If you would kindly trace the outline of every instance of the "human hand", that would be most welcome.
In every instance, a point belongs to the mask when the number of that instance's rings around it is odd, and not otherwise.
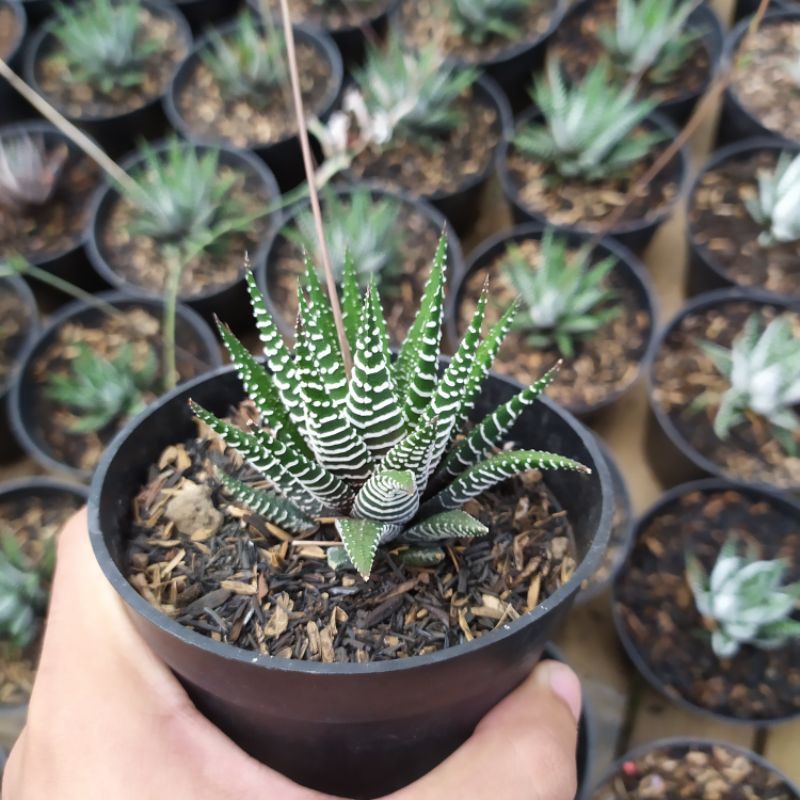
[[[328,796],[300,786],[248,756],[197,711],[169,669],[155,657],[133,627],[122,604],[96,563],[89,541],[85,509],[71,518],[61,534],[48,623],[26,726],[12,752],[4,774],[2,795],[5,800],[164,800],[241,800],[258,797],[273,800],[329,800]],[[569,668],[556,662],[542,662],[526,682],[491,711],[478,726],[470,739],[441,765],[415,783],[391,795],[391,800],[436,800],[456,797],[473,800],[574,800],[576,783],[574,751],[581,698],[578,679]]]

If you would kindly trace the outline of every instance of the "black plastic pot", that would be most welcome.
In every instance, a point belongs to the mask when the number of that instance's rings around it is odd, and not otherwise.
[[[678,757],[692,750],[699,749],[710,751],[714,748],[720,747],[735,754],[739,755],[773,773],[783,781],[795,800],[800,800],[800,789],[789,778],[763,757],[746,748],[722,741],[689,737],[672,737],[649,742],[630,751],[620,758],[610,767],[596,786],[593,792],[586,792],[579,800],[592,800],[596,795],[595,793],[616,776],[624,774],[626,764],[638,761],[650,753],[663,750],[672,752],[673,757]]]
[[[168,128],[160,97],[156,97],[140,107],[117,115],[69,117],[70,121],[79,126],[90,135],[113,157],[119,157],[135,146],[142,138],[154,139],[164,135]],[[50,100],[37,79],[37,66],[41,57],[53,47],[55,43],[51,30],[51,23],[45,23],[36,30],[26,50],[24,60],[24,77],[28,84],[39,94]],[[178,34],[174,41],[180,40],[188,50],[192,44],[192,33],[186,20],[174,5],[153,0],[141,0],[144,6],[155,13],[171,18],[177,26]]]
[[[670,217],[674,209],[681,201],[688,187],[689,176],[688,161],[685,149],[681,147],[673,163],[677,166],[675,179],[678,185],[678,190],[673,200],[651,219],[639,219],[623,221],[605,233],[639,255],[644,251],[660,225]],[[514,223],[537,222],[547,225],[548,221],[544,213],[530,208],[520,199],[517,185],[508,168],[508,156],[513,133],[505,137],[498,150],[498,174],[503,191],[511,206]],[[670,120],[662,115],[653,113],[645,121],[645,125],[663,132],[667,143],[677,138],[678,131]],[[532,108],[520,117],[514,132],[522,126],[541,119],[541,113],[538,109]],[[574,229],[593,234],[593,230],[577,224]],[[602,222],[597,227],[602,228]]]
[[[747,290],[737,287],[700,294],[686,303],[659,333],[649,361],[645,366],[649,407],[645,436],[645,448],[649,464],[661,484],[667,487],[709,476],[725,479],[731,478],[722,465],[717,464],[696,450],[682,435],[666,411],[654,400],[654,369],[658,353],[668,337],[686,316],[717,306],[733,302],[748,301],[755,307],[770,305],[800,313],[800,301],[792,301],[752,289]],[[770,484],[761,488],[771,489]]]
[[[16,0],[3,0],[0,6],[10,9],[14,17],[17,28],[15,39],[10,50],[5,59],[12,70],[18,73],[22,59],[23,41],[28,29],[28,21],[24,5]],[[0,124],[8,123],[32,114],[30,107],[10,84],[4,78],[0,77]]]
[[[29,346],[21,357],[17,380],[12,385],[8,400],[8,407],[13,433],[27,454],[49,471],[60,473],[80,482],[88,482],[91,477],[91,472],[77,468],[57,460],[50,452],[46,444],[37,434],[33,417],[36,388],[30,376],[31,369],[39,355],[50,345],[59,329],[68,322],[93,320],[102,315],[104,311],[80,301],[75,301],[62,308],[48,320],[48,324],[42,332]],[[199,368],[214,369],[222,362],[219,343],[209,327],[193,310],[178,303],[176,320],[178,347],[187,336],[192,336],[204,351]],[[110,291],[96,295],[97,299],[119,308],[143,307],[163,314],[163,301],[146,296]]]
[[[221,21],[235,14],[237,10],[237,4],[227,0],[174,0],[175,4],[186,19],[195,33],[201,32],[206,28]]]
[[[713,253],[705,246],[696,242],[690,217],[687,227],[687,237],[689,257],[689,267],[686,274],[687,281],[686,290],[689,296],[720,288],[725,288],[738,285],[725,268],[716,259]],[[794,145],[785,143],[781,140],[774,137],[759,137],[738,142],[726,146],[713,153],[703,169],[695,178],[689,194],[688,205],[692,208],[696,191],[705,174],[729,161],[743,160],[756,153],[764,151],[789,152],[800,153],[800,142]]]
[[[481,243],[471,254],[461,278],[454,277],[446,305],[445,330],[451,347],[455,347],[461,336],[458,323],[458,314],[467,282],[475,272],[484,270],[506,251],[508,244],[529,239],[541,239],[546,229],[540,222],[529,222],[496,235]],[[654,346],[657,313],[655,296],[649,276],[640,261],[625,246],[607,237],[600,240],[597,246],[603,256],[614,256],[627,285],[635,292],[639,305],[651,317],[651,326],[647,346],[641,360],[642,365],[648,360]],[[594,417],[612,405],[626,393],[638,379],[640,370],[628,385],[608,394],[606,398],[596,403],[564,406],[572,413],[583,419]],[[561,232],[571,244],[578,246],[587,242],[589,238],[586,234],[567,227],[557,227],[557,231]]]
[[[738,100],[733,86],[729,85],[724,91],[722,109],[717,130],[716,145],[720,146],[751,137],[775,136],[800,145],[800,141],[784,136],[783,132],[769,129]],[[749,27],[750,19],[742,19],[729,33],[726,39],[722,62],[728,65],[733,64],[737,56],[739,47]],[[761,23],[762,27],[786,20],[796,21],[800,20],[800,10],[781,10],[776,8],[767,13]]]
[[[735,8],[734,19],[738,21],[744,17],[753,15],[759,7],[759,0],[737,0]],[[768,10],[800,10],[800,6],[795,0],[770,0]]]
[[[33,293],[26,282],[21,277],[15,276],[0,278],[0,286],[4,291],[8,286],[18,296],[20,304],[24,306],[29,320],[29,326],[24,339],[17,354],[17,367],[5,382],[0,384],[0,462],[9,460],[19,454],[19,449],[11,431],[9,416],[7,412],[7,400],[11,387],[16,379],[21,363],[22,356],[26,352],[38,335],[39,323],[39,314]]]
[[[769,726],[794,719],[800,718],[800,711],[773,719],[765,718],[751,719],[727,715],[701,706],[687,699],[665,684],[647,662],[629,635],[621,616],[618,600],[619,585],[625,581],[625,568],[618,573],[613,586],[612,610],[616,632],[630,661],[651,686],[670,701],[681,707],[715,720],[730,724]],[[788,515],[794,517],[800,522],[800,503],[783,494],[743,483],[713,478],[690,482],[674,487],[661,496],[657,502],[647,510],[637,522],[632,536],[631,547],[654,519],[664,514],[684,497],[694,492],[708,493],[733,490],[749,498],[755,503],[762,502],[784,511]],[[669,609],[664,609],[665,613],[669,613]]]
[[[424,656],[369,664],[342,663],[322,664],[263,656],[218,642],[186,628],[157,611],[126,581],[125,554],[133,498],[145,480],[148,469],[166,446],[194,435],[196,428],[187,402],[190,397],[216,413],[224,413],[244,395],[235,371],[225,367],[164,397],[127,426],[108,448],[91,484],[90,531],[95,552],[103,571],[127,605],[135,625],[154,652],[178,675],[197,707],[244,750],[303,785],[350,798],[375,798],[406,784],[429,771],[468,737],[478,720],[530,672],[556,628],[563,621],[582,580],[592,571],[607,542],[611,512],[609,476],[593,436],[566,412],[545,399],[524,413],[515,437],[520,446],[556,451],[581,460],[595,471],[588,477],[569,472],[548,472],[545,480],[574,525],[579,564],[572,578],[534,611],[469,643]],[[492,376],[478,402],[477,415],[512,397],[519,386]]]
[[[108,223],[108,217],[119,194],[117,188],[109,183],[99,187],[93,199],[91,221],[87,229],[86,252],[91,265],[102,280],[116,289],[130,293],[147,295],[157,298],[163,297],[163,289],[147,289],[137,285],[120,276],[109,261],[102,244],[100,234]],[[180,295],[179,300],[196,311],[209,321],[216,315],[234,324],[238,321],[249,320],[249,307],[243,272],[234,282],[220,288],[213,288],[190,296]],[[248,171],[259,179],[268,196],[268,204],[280,205],[280,191],[275,177],[262,161],[249,152],[214,144],[213,148],[219,150],[219,163]],[[277,212],[271,216],[271,224],[258,248],[252,255],[258,264],[267,242],[280,225],[281,213]],[[131,154],[121,162],[122,169],[128,174],[142,164],[143,155],[138,151]],[[157,153],[163,153],[168,146],[168,141],[161,141],[152,146]],[[196,145],[201,151],[208,148],[204,145]]]
[[[265,298],[266,305],[272,317],[276,322],[282,334],[290,338],[294,336],[294,327],[285,318],[273,300],[271,291],[272,281],[271,268],[276,251],[285,240],[284,232],[294,224],[298,214],[309,208],[309,200],[301,200],[288,210],[282,223],[268,240],[254,263],[254,272],[260,289]],[[389,190],[372,182],[336,187],[335,196],[339,198],[350,196],[360,188],[369,188],[371,196],[376,199],[389,198],[408,206],[421,215],[428,218],[434,228],[441,232],[449,227],[444,215],[427,201],[412,197],[406,193]],[[454,232],[448,231],[448,258],[447,265],[448,281],[454,285],[461,280],[464,269],[464,259],[461,244]],[[324,210],[324,196],[322,200]]]
[[[23,6],[30,26],[32,28],[38,25],[53,13],[53,0],[19,0]]]
[[[177,103],[177,98],[200,62],[202,50],[210,46],[210,39],[208,35],[200,39],[177,70],[163,100],[164,111],[172,127],[188,140],[198,144],[217,146],[230,146],[229,142],[219,136],[199,134],[191,128],[180,112]],[[276,142],[253,144],[247,148],[264,160],[275,176],[283,192],[293,188],[305,180],[299,137],[295,132]],[[302,25],[293,25],[296,42],[311,45],[330,68],[329,87],[317,115],[323,122],[327,119],[339,99],[343,81],[343,66],[341,57],[333,41],[325,34],[313,28]],[[239,23],[235,20],[219,27],[218,32],[224,37],[231,34]],[[321,153],[317,151],[317,161],[321,160]]]

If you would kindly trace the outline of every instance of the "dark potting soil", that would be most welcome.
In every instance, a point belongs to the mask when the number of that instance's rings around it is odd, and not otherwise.
[[[257,175],[246,169],[221,164],[218,170],[220,178],[235,176],[236,181],[226,195],[226,200],[237,204],[242,216],[251,218],[261,216],[250,223],[244,231],[236,231],[222,236],[183,267],[179,290],[180,299],[192,297],[233,284],[245,273],[247,253],[253,254],[271,226],[271,216],[263,213],[280,199],[270,195]],[[101,253],[116,274],[132,284],[150,291],[164,290],[170,274],[169,255],[163,241],[131,231],[137,217],[136,206],[123,196],[117,194],[98,236]]]
[[[32,322],[29,309],[8,281],[0,280],[0,395],[4,392],[16,367],[19,356]]]
[[[319,0],[293,0],[291,7],[291,17],[294,23],[308,22],[318,26],[325,30],[334,32],[349,27],[359,27],[386,12],[392,0],[358,0],[351,2],[344,0],[320,3]],[[272,0],[276,18],[280,15],[278,0]]]
[[[737,284],[762,288],[783,295],[800,295],[800,241],[788,242],[762,246],[757,239],[763,228],[751,216],[745,205],[745,199],[758,195],[757,177],[760,172],[773,172],[777,163],[779,154],[775,151],[761,151],[741,159],[731,159],[703,174],[692,198],[689,210],[689,221],[692,241],[706,249],[719,267]]]
[[[625,761],[621,771],[594,791],[591,800],[798,800],[796,794],[779,775],[737,751],[722,744],[709,745],[676,745],[652,751],[634,760]]]
[[[403,0],[400,8],[399,22],[406,38],[416,47],[432,42],[436,42],[442,52],[455,54],[457,58],[469,63],[480,63],[499,57],[521,42],[534,42],[548,31],[557,2],[553,0],[531,0],[513,20],[518,35],[512,39],[496,34],[491,35],[483,43],[477,43],[461,34],[451,20],[448,3],[440,3],[435,0]]]
[[[141,6],[139,12],[142,24],[139,35],[141,43],[157,42],[159,46],[142,64],[142,79],[131,86],[123,86],[117,83],[108,93],[86,83],[72,82],[69,78],[69,70],[62,50],[55,37],[49,37],[47,49],[42,51],[35,69],[35,74],[43,92],[53,104],[73,118],[112,117],[141,108],[164,94],[175,70],[187,53],[187,45],[175,20],[165,14],[155,13],[149,8]]]
[[[41,446],[56,460],[82,470],[91,470],[98,462],[106,445],[127,420],[117,419],[97,432],[77,434],[68,429],[80,419],[72,409],[48,397],[47,392],[48,379],[57,374],[71,374],[70,365],[79,352],[78,345],[84,344],[105,359],[112,360],[127,343],[133,347],[134,369],[141,369],[152,353],[157,360],[158,369],[151,388],[142,393],[142,399],[147,403],[157,398],[164,379],[162,356],[163,332],[162,321],[154,312],[136,307],[119,311],[112,316],[99,311],[91,317],[69,321],[59,328],[53,339],[26,371],[26,380],[31,380],[34,388],[30,418],[37,427],[32,433]],[[178,374],[182,380],[202,373],[209,366],[201,360],[205,352],[204,345],[192,328],[178,316],[176,324],[176,359]]]
[[[741,45],[734,59],[731,90],[742,105],[766,127],[785,138],[796,140],[800,139],[800,92],[797,80],[791,76],[790,67],[796,66],[800,49],[800,19],[773,22],[767,21]]]
[[[351,166],[352,173],[360,179],[376,181],[390,189],[412,192],[415,196],[430,196],[442,193],[453,193],[472,181],[476,181],[490,169],[495,148],[501,137],[501,122],[496,108],[485,101],[471,88],[453,105],[463,121],[446,136],[431,143],[423,143],[416,137],[398,136],[380,149],[368,149],[357,156]]]
[[[758,311],[766,324],[780,312],[792,321],[796,336],[800,336],[800,314],[788,311],[779,312],[774,306],[757,306],[740,301],[731,302],[686,316],[668,336],[655,358],[653,399],[665,410],[680,433],[694,449],[724,469],[729,476],[742,480],[756,481],[780,487],[800,486],[800,458],[788,455],[774,437],[770,426],[759,416],[751,414],[746,422],[738,425],[730,431],[728,439],[724,441],[716,437],[712,425],[720,403],[714,399],[703,409],[692,404],[706,391],[711,398],[721,398],[730,385],[698,345],[698,341],[711,341],[728,348],[741,331],[745,321],[754,311]],[[800,446],[800,434],[796,438]]]
[[[100,180],[100,170],[92,160],[75,149],[70,149],[52,196],[42,205],[12,210],[4,208],[0,203],[0,260],[18,254],[33,262],[41,262],[73,250],[81,244],[90,213],[90,199]],[[48,153],[57,148],[66,148],[65,141],[48,137],[44,139]]]
[[[612,270],[604,279],[604,286],[617,291],[619,312],[590,336],[576,339],[575,358],[565,358],[558,376],[548,390],[548,396],[567,407],[592,405],[631,385],[638,375],[639,363],[645,351],[652,326],[652,320],[648,312],[642,309],[633,286],[618,270]],[[486,277],[490,280],[490,301],[487,308],[487,322],[494,325],[519,295],[502,269],[506,256],[503,252],[487,268],[474,271],[465,282],[458,310],[459,333],[463,332],[471,320]],[[534,347],[526,342],[526,331],[511,331],[507,337],[492,368],[501,374],[512,376],[526,385],[538,380],[561,356],[556,347]],[[515,242],[532,265],[538,264],[540,256],[540,243],[536,238]],[[521,305],[517,319],[523,319],[527,311]],[[599,310],[606,310],[614,301],[607,301]]]
[[[3,3],[0,3],[0,57],[5,58],[10,55],[19,33],[17,19],[10,7]]]
[[[790,583],[800,580],[800,520],[764,501],[756,502],[737,491],[690,492],[662,511],[639,535],[617,586],[617,607],[626,632],[646,663],[665,685],[668,693],[715,712],[756,721],[800,712],[800,640],[795,638],[782,648],[768,651],[745,645],[734,658],[719,659],[712,651],[708,626],[697,610],[685,573],[685,552],[692,551],[710,572],[727,537],[735,534],[756,546],[764,559],[784,558],[790,566],[786,580]]]
[[[220,488],[215,465],[240,462],[217,438],[211,440],[200,437],[167,448],[150,469],[147,482],[134,500],[128,559],[129,581],[150,603],[180,623],[217,640],[260,653],[312,661],[363,663],[426,654],[476,638],[529,612],[569,579],[575,567],[573,536],[569,522],[535,471],[507,483],[471,502],[466,509],[492,528],[489,536],[466,543],[455,539],[447,544],[447,558],[435,567],[418,569],[401,566],[391,555],[397,548],[379,555],[368,583],[352,571],[335,572],[326,565],[325,549],[339,539],[330,523],[304,539],[292,537],[229,500]],[[235,410],[233,420],[240,424],[256,416],[249,402]],[[249,468],[237,467],[243,477]]]
[[[410,204],[398,202],[398,213],[395,227],[398,245],[397,258],[383,268],[378,285],[386,315],[388,330],[393,344],[400,344],[413,321],[431,266],[431,253],[435,252],[441,232],[434,222],[419,212]],[[299,246],[281,235],[274,246],[267,273],[269,277],[269,295],[288,326],[293,327],[297,311],[297,281],[303,270],[302,252]]]
[[[67,519],[82,505],[82,501],[72,494],[54,495],[48,493],[46,499],[30,495],[17,499],[0,501],[0,537],[13,536],[26,558],[34,565],[38,566],[54,546],[56,536]],[[8,643],[0,641],[0,706],[10,706],[27,702],[33,683],[40,645],[40,639],[21,652]],[[49,583],[44,588],[49,589]]]
[[[245,148],[276,143],[296,133],[296,122],[288,86],[281,83],[258,94],[257,102],[227,96],[201,58],[197,58],[176,95],[175,102],[180,115],[195,135],[219,138],[236,147]],[[329,91],[332,78],[330,65],[317,48],[306,42],[300,41],[296,48],[303,100],[307,115],[320,114]]]
[[[582,13],[568,17],[558,30],[550,49],[553,55],[558,57],[567,75],[574,81],[580,80],[608,52],[597,33],[604,28],[615,28],[618,0],[593,0]],[[692,95],[701,91],[710,81],[711,67],[708,52],[703,45],[701,35],[689,47],[687,59],[676,72],[670,75],[667,81],[661,80],[657,70],[649,69],[642,75],[639,85],[641,96],[655,99],[660,103]],[[617,63],[614,67],[614,75],[623,83],[631,77],[623,65]]]

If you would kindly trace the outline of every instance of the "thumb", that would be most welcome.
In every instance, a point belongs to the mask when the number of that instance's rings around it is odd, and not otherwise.
[[[413,784],[391,795],[391,800],[439,800],[443,797],[468,797],[473,800],[574,800],[577,788],[575,755],[577,740],[577,727],[581,706],[580,681],[570,667],[555,661],[546,661],[539,664],[529,678],[481,721],[468,741],[437,768]]]

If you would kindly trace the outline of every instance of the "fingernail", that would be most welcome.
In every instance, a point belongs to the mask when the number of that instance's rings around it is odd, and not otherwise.
[[[539,684],[547,687],[563,701],[569,708],[576,722],[580,719],[582,700],[580,680],[570,667],[558,661],[549,660],[541,663],[536,669],[535,678]]]

